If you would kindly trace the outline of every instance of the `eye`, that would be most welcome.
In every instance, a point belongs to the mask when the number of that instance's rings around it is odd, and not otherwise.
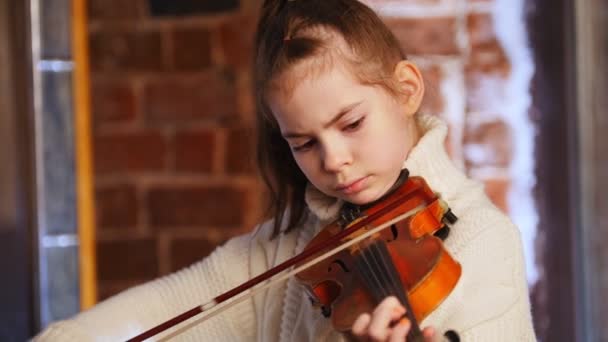
[[[348,131],[354,131],[360,128],[365,118],[366,117],[361,117],[361,118],[347,125],[343,128],[343,130]]]
[[[292,151],[297,152],[301,152],[306,151],[314,147],[315,141],[313,140],[308,140],[308,141],[302,144],[296,146],[292,146]]]

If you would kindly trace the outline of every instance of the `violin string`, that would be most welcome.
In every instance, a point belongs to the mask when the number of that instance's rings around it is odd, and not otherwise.
[[[368,260],[367,251],[367,247],[361,249],[357,256],[354,258],[356,267],[357,274],[360,274],[361,279],[365,284],[376,301],[382,297],[378,295],[377,289],[382,286],[380,280],[377,276],[377,272],[374,272]]]
[[[357,270],[361,275],[364,282],[373,296],[375,301],[378,303],[391,294],[396,294],[396,284],[394,284],[394,276],[392,280],[388,271],[387,266],[386,253],[382,253],[382,249],[378,247],[381,242],[379,241],[375,241],[362,249],[355,261],[357,265]]]
[[[384,282],[386,286],[383,296],[386,297],[388,294],[396,296],[401,303],[406,307],[406,315],[410,321],[411,325],[411,329],[408,336],[412,337],[421,333],[420,329],[414,315],[404,284],[402,284],[401,279],[390,256],[387,245],[384,241],[377,241],[370,246],[370,254],[374,255],[371,259],[378,265],[372,268],[384,275]]]
[[[380,281],[378,290],[381,296],[378,301],[379,302],[383,299],[391,295],[390,283],[390,279],[387,279],[387,274],[384,268],[384,263],[382,254],[378,253],[379,249],[380,241],[374,241],[369,248],[368,253],[369,257],[368,259],[372,267],[373,272],[377,274],[377,276]]]
[[[398,288],[394,289],[395,293],[404,307],[406,308],[406,315],[410,321],[411,325],[410,331],[407,335],[411,338],[414,336],[418,336],[421,332],[417,321],[414,314],[413,309],[411,305],[405,284],[402,284],[399,274],[391,260],[389,259],[387,265],[388,272],[393,280],[391,283]],[[386,250],[385,254],[388,255],[388,250],[385,244],[383,246]]]
[[[383,268],[382,256],[375,252],[380,241],[375,241],[363,249],[362,258],[366,270],[369,275],[367,278],[375,280],[374,283],[369,286],[370,290],[373,294],[377,303],[381,302],[385,298],[391,294],[390,289],[386,286],[391,282],[386,278],[387,274]]]
[[[385,243],[378,247],[378,254],[382,255],[383,267],[389,279],[388,283],[391,288],[391,293],[395,295],[401,303],[407,302],[406,294],[404,290],[404,287],[393,263],[387,248],[386,243]]]
[[[390,295],[394,295],[393,286],[392,287],[390,276],[387,271],[387,263],[385,259],[385,255],[383,255],[382,250],[380,246],[383,242],[378,241],[371,246],[370,253],[372,257],[373,262],[376,264],[375,269],[380,273],[383,280],[383,299]]]

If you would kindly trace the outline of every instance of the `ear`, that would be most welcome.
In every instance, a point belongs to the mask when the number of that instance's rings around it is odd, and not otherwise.
[[[419,110],[425,91],[423,79],[420,70],[411,61],[403,60],[396,65],[393,76],[398,88],[399,94],[399,99],[402,104],[407,115],[413,115]]]

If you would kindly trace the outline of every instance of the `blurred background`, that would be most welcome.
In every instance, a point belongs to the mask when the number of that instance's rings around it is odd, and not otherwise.
[[[251,77],[252,40],[261,0],[0,0],[0,272],[4,275],[0,287],[0,341],[24,341],[55,320],[67,318],[120,291],[178,270],[202,258],[230,237],[249,231],[264,215],[263,189],[253,163],[253,105]],[[603,112],[608,105],[608,2],[597,0],[366,0],[391,27],[411,59],[422,68],[428,89],[423,111],[444,118],[451,128],[447,145],[452,159],[472,177],[482,182],[493,202],[513,219],[522,232],[536,333],[541,341],[608,341],[608,251],[608,180],[608,116]]]

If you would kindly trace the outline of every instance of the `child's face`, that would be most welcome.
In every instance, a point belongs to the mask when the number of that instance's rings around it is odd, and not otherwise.
[[[407,104],[408,96],[396,97],[380,86],[364,85],[344,67],[338,65],[324,69],[321,73],[306,77],[298,83],[289,95],[279,90],[271,94],[269,102],[283,136],[290,146],[295,160],[310,182],[323,193],[356,204],[366,204],[383,196],[396,181],[406,157],[419,138],[419,134],[414,118],[419,102],[414,110]]]

